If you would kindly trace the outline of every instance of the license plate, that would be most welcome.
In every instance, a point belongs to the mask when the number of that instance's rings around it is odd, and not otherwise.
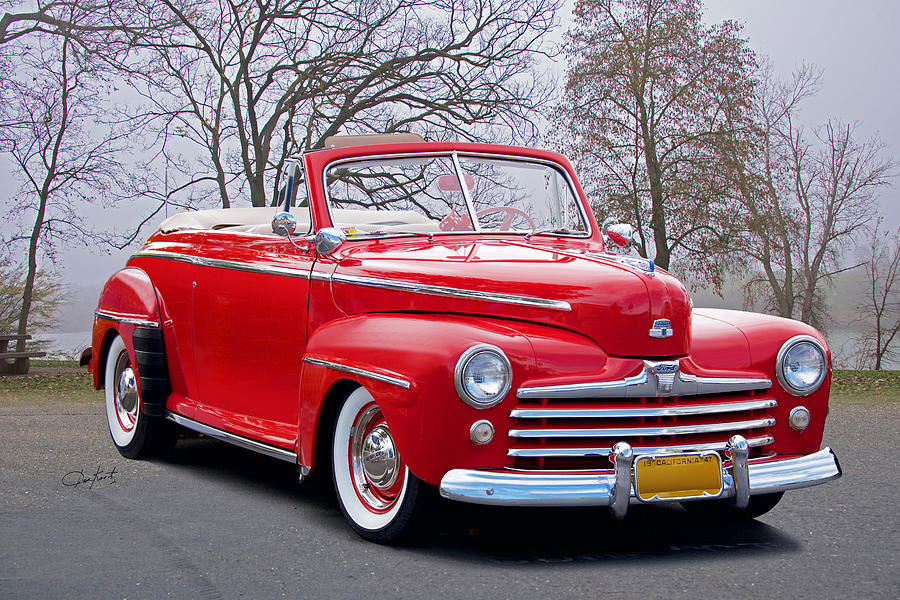
[[[645,502],[678,500],[702,497],[715,497],[721,494],[723,487],[721,461],[720,456],[715,452],[644,456],[637,457],[634,463],[635,489],[637,497]]]

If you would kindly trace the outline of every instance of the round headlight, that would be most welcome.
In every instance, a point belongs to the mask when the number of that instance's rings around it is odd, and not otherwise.
[[[470,348],[463,353],[456,366],[454,373],[454,381],[457,392],[463,401],[477,408],[489,408],[500,402],[510,390],[512,377],[510,362],[500,349],[491,345],[481,344]]]
[[[809,336],[797,336],[787,341],[779,351],[776,362],[776,375],[779,381],[786,391],[795,396],[804,396],[810,394],[820,387],[826,376],[828,367],[825,349],[816,339]]]

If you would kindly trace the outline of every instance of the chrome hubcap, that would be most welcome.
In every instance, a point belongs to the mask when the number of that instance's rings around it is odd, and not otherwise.
[[[405,468],[397,451],[389,429],[379,408],[375,405],[371,405],[361,411],[352,429],[349,452],[352,479],[359,497],[372,512],[385,512],[394,505],[403,488]]]
[[[117,361],[114,381],[116,382],[115,396],[116,410],[120,425],[125,430],[132,429],[137,420],[138,404],[138,393],[135,373],[130,364],[127,352],[123,352]]]
[[[386,426],[380,425],[369,432],[363,443],[362,456],[364,472],[368,481],[380,489],[388,489],[396,482],[398,471],[399,462],[391,435]]]

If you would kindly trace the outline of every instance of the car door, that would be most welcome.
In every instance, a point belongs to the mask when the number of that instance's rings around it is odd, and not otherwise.
[[[284,448],[294,448],[298,434],[298,400],[301,360],[306,346],[309,276],[316,256],[301,239],[295,246],[285,237],[222,231],[210,233],[202,249],[203,258],[195,268],[194,282],[193,323],[199,399],[199,420],[235,433]],[[301,223],[308,218],[308,206],[293,210]],[[272,208],[273,216],[280,209]]]

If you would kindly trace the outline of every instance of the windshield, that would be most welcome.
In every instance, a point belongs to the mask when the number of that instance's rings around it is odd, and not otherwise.
[[[342,163],[329,168],[325,176],[333,223],[350,235],[394,233],[506,232],[517,233],[553,232],[569,234],[584,234],[588,229],[574,191],[560,169],[545,163],[508,158],[460,156],[457,165],[452,156],[436,156],[364,160]]]

